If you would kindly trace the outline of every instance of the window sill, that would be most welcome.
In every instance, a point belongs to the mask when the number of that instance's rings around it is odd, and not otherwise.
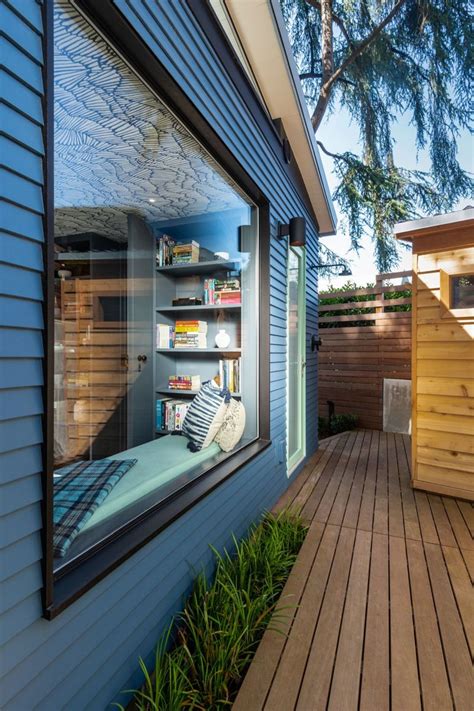
[[[125,527],[113,537],[109,537],[93,555],[64,570],[54,583],[54,603],[44,610],[44,618],[51,620],[73,603],[113,570],[126,560],[163,530],[215,489],[224,481],[270,446],[272,440],[258,439],[244,447],[226,460],[215,465],[200,477],[190,483],[186,488],[145,513],[142,518],[132,522],[129,527]]]

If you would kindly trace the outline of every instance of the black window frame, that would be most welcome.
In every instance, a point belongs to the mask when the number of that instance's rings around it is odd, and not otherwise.
[[[229,149],[119,10],[108,0],[74,0],[73,5],[97,27],[107,41],[123,56],[218,163],[245,192],[258,208],[259,295],[259,432],[257,438],[227,458],[207,469],[196,479],[99,543],[55,574],[53,555],[53,512],[54,362],[54,58],[54,31],[53,0],[43,2],[44,54],[45,60],[43,68],[44,91],[43,102],[44,119],[43,135],[45,148],[44,163],[44,188],[45,204],[44,227],[44,356],[43,477],[43,614],[46,619],[54,618],[173,522],[264,450],[270,446],[270,370],[269,366],[270,344],[269,331],[270,233],[269,200],[235,158]],[[269,120],[265,131],[274,135],[274,129]]]

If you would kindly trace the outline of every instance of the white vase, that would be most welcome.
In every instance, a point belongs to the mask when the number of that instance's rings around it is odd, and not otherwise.
[[[226,329],[219,329],[219,330],[215,338],[215,342],[218,348],[226,348],[230,345],[231,339],[229,335],[225,330]]]

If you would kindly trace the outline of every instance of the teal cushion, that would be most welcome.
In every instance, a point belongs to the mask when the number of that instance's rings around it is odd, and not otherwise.
[[[136,464],[119,482],[81,530],[81,534],[109,518],[180,475],[189,471],[218,454],[220,450],[217,444],[213,443],[207,448],[194,453],[190,452],[187,448],[188,443],[186,437],[168,435],[112,456],[114,460],[124,460],[132,458],[137,460]]]

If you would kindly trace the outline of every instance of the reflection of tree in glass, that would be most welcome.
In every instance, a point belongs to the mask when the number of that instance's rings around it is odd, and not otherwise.
[[[474,274],[467,275],[461,275],[452,277],[452,308],[474,308]]]

